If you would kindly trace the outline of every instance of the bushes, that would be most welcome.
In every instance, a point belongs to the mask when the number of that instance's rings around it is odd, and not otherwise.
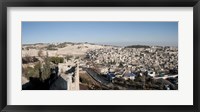
[[[50,63],[48,59],[46,58],[44,63],[42,67],[42,64],[40,62],[36,63],[34,67],[27,67],[22,69],[23,71],[24,76],[28,79],[31,77],[38,78],[39,78],[41,74],[41,79],[44,80],[50,77],[51,72],[50,69]]]
[[[122,62],[120,62],[119,65],[119,67],[124,67]]]
[[[37,63],[36,63],[34,67],[31,67],[23,68],[23,74],[25,74],[25,76],[28,80],[30,77],[39,77],[39,70],[41,67],[41,63],[39,62]]]
[[[63,63],[64,62],[64,58],[60,57],[49,57],[49,61],[55,63],[53,64]]]
[[[43,80],[49,78],[51,74],[51,70],[49,69],[51,69],[50,64],[50,62],[48,58],[45,58],[44,62],[46,63],[43,65],[42,74],[42,78]]]
[[[85,78],[81,76],[79,79],[80,82],[83,83],[90,85],[90,81]]]
[[[77,56],[76,55],[75,59],[79,59],[81,57]]]
[[[72,55],[68,55],[65,57],[67,60],[67,61],[71,59],[73,56]]]
[[[48,50],[57,50],[55,45],[52,44],[48,46],[47,49]]]
[[[65,43],[61,43],[57,45],[58,48],[62,48],[66,47],[66,43],[64,42]]]
[[[38,51],[38,56],[40,57],[44,56],[43,53],[43,51],[41,50]]]
[[[26,56],[24,57],[22,57],[22,64],[26,64],[35,62],[39,61],[36,57]]]

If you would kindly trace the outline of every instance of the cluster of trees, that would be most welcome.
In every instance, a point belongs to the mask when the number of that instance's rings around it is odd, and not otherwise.
[[[32,77],[39,78],[42,80],[44,80],[50,77],[51,72],[50,69],[51,69],[49,60],[47,59],[46,58],[43,65],[41,62],[37,62],[34,66],[35,67],[30,67],[22,68],[23,73],[26,78],[29,79]]]
[[[67,55],[65,58],[67,61],[71,59],[72,58],[74,57],[71,55]]]
[[[22,57],[22,64],[26,64],[35,62],[39,61],[36,57],[32,56],[34,57],[28,56],[24,56],[26,57]]]
[[[29,47],[22,48],[22,50],[27,50],[32,49],[36,49],[36,47],[29,46]]]
[[[57,50],[56,46],[52,44],[51,43],[48,47],[47,45],[47,50]]]
[[[38,62],[34,67],[30,67],[22,68],[23,73],[26,78],[29,79],[31,77],[38,77],[39,79],[39,69],[41,68],[41,64]]]
[[[134,79],[136,80],[126,80],[122,78],[115,78],[113,81],[114,84],[124,87],[128,89],[139,90],[164,90],[168,89],[165,87],[168,86],[171,88],[169,89],[175,90],[179,89],[173,84],[169,81],[168,80],[160,79],[153,79],[152,77],[148,76],[138,76]]]
[[[60,57],[48,57],[48,52],[46,56],[44,56],[44,52],[41,50],[39,50],[38,52],[38,56],[44,61],[39,61],[39,58],[35,57],[36,56],[31,56],[27,55],[24,57],[22,57],[22,64],[29,64],[33,66],[23,66],[22,69],[23,76],[24,76],[28,79],[33,78],[37,78],[41,81],[45,81],[46,80],[50,77],[51,73],[51,68],[56,65],[53,64],[63,63],[64,62],[64,58]],[[55,46],[53,45],[49,45],[47,48],[52,50]]]
[[[124,47],[126,48],[150,48],[150,46],[144,45],[133,45],[129,46]]]
[[[51,73],[51,65],[49,60],[47,59],[49,58],[45,58],[44,60],[44,64],[42,68],[42,79],[46,79],[50,77]]]
[[[58,48],[62,48],[66,47],[67,42],[66,44],[66,42],[62,43],[61,43],[57,45]]]
[[[114,61],[109,61],[108,64],[111,65],[115,65],[117,63]]]
[[[64,58],[60,57],[49,57],[49,59],[48,57],[49,61],[55,64],[62,63],[64,62]]]

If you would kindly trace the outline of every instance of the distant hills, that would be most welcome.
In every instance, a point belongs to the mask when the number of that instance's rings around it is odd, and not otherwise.
[[[66,44],[78,45],[85,44],[89,45],[93,45],[108,46],[116,47],[131,48],[149,48],[153,45],[138,45],[139,44],[121,46],[120,45],[118,46],[119,45],[106,44],[96,43],[82,42],[57,42],[53,43],[41,43],[27,44],[22,44],[22,46],[28,46],[43,45],[55,45],[55,46],[59,45],[57,46],[62,45],[68,45]],[[163,47],[172,47],[172,46],[162,46]],[[155,45],[153,46],[162,47],[158,45],[157,45]],[[175,47],[174,45],[173,48],[174,47]]]
[[[144,45],[133,45],[129,46],[124,47],[126,48],[150,48],[150,46]]]

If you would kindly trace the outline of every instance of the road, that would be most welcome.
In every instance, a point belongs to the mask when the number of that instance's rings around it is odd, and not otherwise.
[[[104,86],[109,87],[107,88],[112,88],[113,86],[113,84],[111,83],[103,77],[101,76],[96,72],[92,69],[90,68],[83,68],[93,79],[97,81]]]
[[[177,77],[179,75],[165,75],[167,76],[159,77],[154,77],[154,79],[160,79],[163,78],[161,79],[173,78]]]

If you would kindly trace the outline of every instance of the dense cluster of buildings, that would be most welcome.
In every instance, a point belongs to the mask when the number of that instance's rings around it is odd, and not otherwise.
[[[117,76],[130,76],[128,77],[134,76],[135,73],[142,73],[146,72],[149,75],[153,77],[157,76],[172,75],[177,75],[178,73],[178,48],[176,47],[171,47],[153,46],[149,46],[147,47],[141,47],[137,48],[133,47],[129,48],[120,47],[104,48],[94,50],[87,52],[86,58],[87,57],[94,64],[98,65],[99,70],[100,69],[101,74],[113,73]]]
[[[56,49],[50,50],[46,49],[49,45],[36,45],[32,46],[37,48],[27,48],[25,45],[22,50],[22,62],[30,67],[38,61],[43,62],[43,58],[48,57],[53,60],[59,63],[57,63],[58,68],[55,74],[59,74],[58,78],[52,85],[50,89],[58,89],[78,90],[80,89],[79,84],[80,84],[79,71],[84,72],[85,74],[90,76],[96,81],[103,87],[107,89],[166,89],[169,85],[169,89],[178,89],[178,47],[160,46],[146,46],[136,45],[124,47],[113,46],[107,45],[83,44],[60,44],[65,46],[63,47],[56,47]],[[81,82],[84,86],[88,84],[84,82]],[[64,60],[61,62],[56,59],[60,59]]]

